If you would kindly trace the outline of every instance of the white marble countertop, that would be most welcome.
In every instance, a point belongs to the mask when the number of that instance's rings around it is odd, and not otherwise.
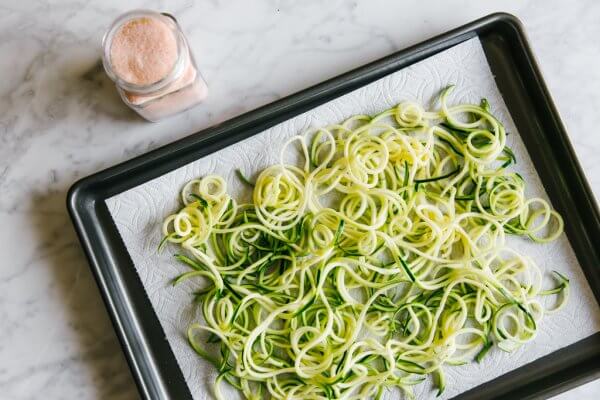
[[[572,141],[596,196],[600,196],[600,113],[600,1],[500,1],[312,1],[168,1],[0,1],[0,170],[0,397],[4,399],[65,398],[94,399],[130,399],[138,396],[94,281],[65,211],[65,194],[70,185],[79,178],[306,87],[494,11],[508,11],[521,18]],[[212,94],[205,104],[191,111],[157,124],[144,122],[124,106],[98,64],[102,33],[112,19],[125,10],[142,7],[172,12],[182,24]],[[562,399],[593,399],[600,390],[600,383],[594,382],[558,396]]]

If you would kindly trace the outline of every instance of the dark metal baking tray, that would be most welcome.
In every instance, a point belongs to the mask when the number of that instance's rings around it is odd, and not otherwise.
[[[275,102],[83,179],[74,184],[68,193],[67,204],[72,220],[97,281],[142,397],[150,399],[192,399],[191,395],[136,271],[108,210],[104,200],[264,130],[272,126],[478,35],[496,81],[553,204],[567,222],[565,231],[596,297],[600,303],[600,249],[596,242],[600,236],[600,216],[597,206],[539,70],[520,22],[512,14],[493,14]],[[596,378],[600,377],[600,332],[592,336],[535,361],[459,395],[455,399],[522,399],[545,398]]]

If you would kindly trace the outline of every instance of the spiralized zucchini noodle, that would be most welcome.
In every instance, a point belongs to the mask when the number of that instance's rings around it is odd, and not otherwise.
[[[225,380],[248,399],[380,399],[387,390],[399,390],[411,398],[413,387],[430,375],[440,394],[445,388],[444,367],[482,360],[493,346],[509,352],[534,339],[543,316],[562,307],[568,295],[569,279],[555,272],[556,288],[543,290],[543,274],[532,259],[506,246],[506,235],[517,235],[541,243],[552,241],[563,232],[563,218],[542,198],[527,198],[524,178],[508,169],[517,160],[506,142],[505,127],[491,113],[489,103],[448,105],[450,86],[439,97],[439,109],[429,112],[415,102],[404,102],[375,116],[357,115],[346,120],[291,139],[283,145],[280,162],[261,171],[254,184],[239,171],[242,182],[254,186],[252,204],[238,204],[228,193],[225,179],[214,174],[188,182],[180,194],[184,207],[164,220],[161,247],[168,242],[178,245],[182,251],[175,257],[191,269],[174,280],[174,284],[193,278],[200,289],[193,295],[202,312],[202,320],[190,326],[187,334],[191,347],[219,370],[214,389],[215,398],[223,400],[222,386]],[[304,159],[302,165],[287,164],[283,155],[289,146],[298,146]],[[547,309],[542,296],[557,296]]]

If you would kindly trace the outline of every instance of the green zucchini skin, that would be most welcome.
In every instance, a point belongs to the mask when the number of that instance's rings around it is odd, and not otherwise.
[[[440,396],[446,388],[445,367],[475,361],[483,364],[491,351],[512,351],[534,339],[545,314],[559,310],[568,299],[569,279],[555,270],[556,287],[542,290],[542,273],[533,260],[506,246],[506,235],[520,236],[543,244],[556,239],[563,231],[563,219],[544,199],[525,196],[526,180],[509,168],[518,162],[514,153],[506,144],[506,133],[486,99],[479,104],[448,105],[452,85],[441,92],[438,110],[428,111],[415,102],[405,102],[374,116],[358,115],[308,134],[292,137],[282,148],[298,144],[305,161],[303,165],[275,164],[258,173],[254,183],[238,168],[237,178],[253,190],[252,203],[238,204],[228,193],[226,180],[214,174],[188,182],[181,191],[182,209],[164,219],[159,251],[168,245],[177,247],[176,262],[188,268],[171,283],[196,288],[193,297],[202,314],[186,333],[192,349],[218,369],[213,395],[224,400],[221,385],[225,381],[248,399],[382,399],[387,391],[396,390],[411,398],[412,388],[430,376]],[[541,298],[556,296],[555,308],[545,309]]]

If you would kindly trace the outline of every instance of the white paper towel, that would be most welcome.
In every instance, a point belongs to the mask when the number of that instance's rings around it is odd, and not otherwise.
[[[195,400],[212,397],[210,388],[216,376],[215,369],[195,354],[185,340],[185,332],[190,323],[198,319],[198,311],[191,303],[191,294],[196,285],[191,281],[176,287],[170,285],[171,279],[187,269],[173,260],[169,246],[159,255],[156,250],[161,238],[162,219],[179,207],[179,193],[183,184],[192,179],[209,174],[220,174],[227,180],[230,192],[239,199],[247,196],[246,189],[235,175],[235,169],[239,168],[251,175],[276,162],[280,146],[288,137],[301,133],[309,128],[339,122],[355,114],[374,114],[395,105],[404,100],[412,100],[427,104],[433,100],[441,89],[452,83],[457,85],[449,103],[466,102],[478,103],[483,96],[489,100],[493,112],[504,123],[509,134],[507,142],[513,149],[518,159],[516,170],[523,175],[527,183],[527,195],[548,198],[495,83],[479,40],[474,38],[289,120],[250,138],[187,165],[158,178],[110,198],[106,202],[164,330]],[[544,271],[557,270],[568,276],[571,282],[571,296],[566,307],[556,314],[546,316],[539,328],[539,333],[535,341],[510,354],[494,348],[481,364],[474,363],[458,367],[446,367],[447,385],[443,398],[449,398],[554,351],[586,337],[600,330],[600,311],[566,236],[562,235],[560,239],[550,244],[539,245],[520,238],[510,238],[510,246],[532,257]],[[429,383],[414,388],[418,399],[436,396]]]

